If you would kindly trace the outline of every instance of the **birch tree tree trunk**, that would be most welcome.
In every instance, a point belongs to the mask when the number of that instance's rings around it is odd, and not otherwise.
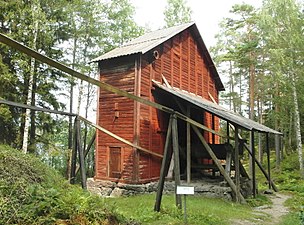
[[[298,103],[297,96],[297,91],[296,87],[295,76],[292,71],[291,78],[292,82],[292,86],[294,109],[294,113],[295,121],[294,119],[295,124],[296,136],[297,150],[299,159],[300,173],[302,178],[304,178],[303,158],[302,153],[302,149],[301,132],[300,119]]]
[[[40,4],[39,0],[34,0],[36,1],[33,1],[31,6],[32,10],[33,30],[33,38],[31,48],[36,51],[36,46],[38,34],[39,24],[39,16]],[[25,121],[23,137],[22,151],[26,154],[28,150],[29,131],[30,125],[30,116],[31,112],[30,109],[26,109],[25,117]],[[33,84],[35,69],[35,59],[32,57],[30,61],[30,70],[28,86],[28,92],[26,105],[31,105],[32,101]]]

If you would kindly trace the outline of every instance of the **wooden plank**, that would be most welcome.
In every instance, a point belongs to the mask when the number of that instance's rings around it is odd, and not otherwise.
[[[28,105],[5,100],[4,99],[0,99],[0,104],[4,104],[16,107],[21,108],[29,109],[35,111],[39,111],[48,113],[52,113],[61,115],[70,116],[77,116],[77,114],[66,112],[54,110],[44,108],[35,106]]]
[[[139,146],[132,143],[117,135],[98,125],[93,123],[90,121],[80,116],[79,115],[79,119],[89,124],[99,130],[116,139],[124,143],[141,151],[145,153],[150,154],[157,157],[162,158],[163,156],[163,155],[156,153]]]
[[[92,146],[93,145],[96,138],[96,131],[95,131],[86,149],[84,152],[84,158],[85,160]],[[75,174],[77,175],[77,174],[79,170],[79,165],[78,167],[77,165]]]
[[[267,132],[266,135],[266,145],[267,159],[268,175],[268,184],[270,190],[271,188],[271,177],[270,162],[270,155],[269,140],[269,136]]]
[[[234,161],[235,173],[235,177],[236,193],[239,193],[240,191],[240,172],[239,149],[239,137],[238,128],[239,127],[235,126],[235,146],[234,157],[235,155]],[[240,202],[240,200],[239,195],[236,195],[236,202]]]
[[[232,157],[232,153],[231,151],[227,151],[226,159],[226,163],[225,170],[226,173],[230,178],[231,174],[231,167]]]
[[[76,126],[77,148],[79,156],[79,163],[80,167],[81,179],[82,188],[86,190],[87,189],[86,180],[86,171],[84,159],[84,154],[82,146],[81,132],[80,121],[78,117],[76,117]]]
[[[180,169],[179,154],[179,150],[178,135],[177,118],[175,114],[173,114],[172,125],[172,143],[174,155],[174,168],[175,186],[175,193],[176,193],[176,189],[180,184]],[[176,194],[175,194],[176,201],[176,205],[179,209],[180,208],[182,207],[181,196]]]
[[[254,131],[251,131],[251,150],[252,154],[251,158],[252,172],[251,170],[252,174],[252,192],[254,199],[256,196],[256,182],[255,165],[255,146],[254,135]]]
[[[160,178],[159,178],[157,191],[155,204],[154,207],[154,211],[155,211],[159,212],[161,204],[162,196],[164,185],[166,175],[168,172],[170,163],[172,156],[172,151],[169,147],[171,143],[172,120],[172,116],[171,114],[168,127],[167,132],[164,150],[164,156],[162,160],[160,175]]]
[[[73,145],[71,159],[71,166],[70,179],[70,183],[73,184],[75,183],[76,175],[76,168],[77,152],[77,143],[76,138],[77,140],[76,131],[76,118],[75,118],[74,122],[73,137],[74,135],[73,141]]]
[[[187,123],[186,131],[187,133],[187,144],[186,148],[187,168],[187,183],[189,184],[191,181],[191,136],[190,123]],[[187,107],[187,117],[191,118],[190,117],[191,113],[189,104]]]
[[[215,130],[215,117],[213,113],[212,116],[212,130]],[[216,144],[215,141],[215,135],[216,134],[212,133],[212,144]]]

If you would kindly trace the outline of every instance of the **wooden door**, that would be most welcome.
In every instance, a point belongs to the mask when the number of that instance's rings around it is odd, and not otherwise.
[[[121,176],[121,147],[111,147],[109,148],[110,152],[109,169],[109,176],[112,178],[120,178]]]

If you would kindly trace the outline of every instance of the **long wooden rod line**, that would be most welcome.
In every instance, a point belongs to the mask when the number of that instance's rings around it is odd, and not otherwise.
[[[54,110],[43,108],[35,106],[25,105],[27,104],[18,103],[2,99],[0,99],[0,104],[4,104],[20,108],[24,108],[33,110],[34,111],[40,111],[44,112],[57,114],[71,116],[77,116],[77,114],[66,112]]]
[[[141,103],[158,109],[165,112],[170,113],[175,113],[178,118],[190,123],[200,128],[208,131],[212,133],[215,132],[203,125],[180,113],[176,112],[172,109],[168,107],[162,105],[145,99],[115,87],[106,83],[87,76],[68,67],[63,64],[56,61],[35,51],[32,49],[10,38],[5,35],[0,33],[0,42],[1,42],[14,48],[40,61],[60,70],[72,76],[88,82],[97,86],[105,90],[127,98],[132,99]],[[218,135],[218,133],[214,133]]]
[[[163,155],[153,152],[137,145],[136,145],[129,141],[117,135],[102,127],[96,124],[95,124],[83,117],[79,116],[79,119],[101,131],[118,140],[122,142],[139,150],[145,153],[150,154],[157,157],[162,158],[163,158]]]

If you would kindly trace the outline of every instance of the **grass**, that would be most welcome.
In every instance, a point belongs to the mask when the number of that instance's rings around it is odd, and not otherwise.
[[[177,208],[175,205],[174,195],[164,195],[163,197],[161,211],[159,212],[154,212],[153,210],[155,199],[155,195],[148,194],[144,195],[116,198],[108,198],[104,201],[109,205],[116,208],[117,212],[127,218],[130,218],[143,224],[156,225],[166,224],[171,225],[184,224],[184,217],[183,210]],[[187,196],[187,209],[188,223],[193,225],[198,224],[208,225],[229,224],[231,220],[238,219],[244,219],[257,218],[261,216],[252,214],[251,206],[238,204],[220,199],[209,198],[197,196]]]
[[[138,224],[161,225],[173,225],[184,224],[184,218],[183,211],[175,206],[174,195],[164,195],[160,212],[153,212],[155,195],[150,194],[117,198],[100,198],[83,191],[79,187],[69,185],[57,172],[43,164],[40,160],[30,155],[25,155],[20,152],[9,147],[0,145],[0,224],[77,224],[81,225],[88,224],[125,224],[134,225]],[[255,199],[248,199],[248,205],[242,205],[220,199],[209,198],[198,196],[187,196],[187,205],[188,224],[213,225],[218,224],[225,225],[232,224],[236,220],[250,220],[257,219],[268,220],[266,215],[254,213],[251,207],[270,204],[269,199],[261,194]],[[290,193],[294,196],[285,203],[291,209],[290,213],[283,217],[282,225],[304,225],[303,205],[304,201],[304,180],[300,178],[297,163],[297,154],[290,156],[282,162],[281,168],[275,169],[272,162],[272,178],[280,190]],[[258,172],[259,190],[267,189],[266,179]]]

